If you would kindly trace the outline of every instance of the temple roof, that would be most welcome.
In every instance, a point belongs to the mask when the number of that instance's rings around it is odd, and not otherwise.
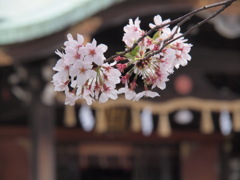
[[[40,0],[36,1],[28,0],[7,0],[9,1],[0,0],[0,44],[10,44],[27,41],[46,36],[59,31],[94,14],[98,12],[107,8],[113,4],[119,2],[119,0],[103,0],[99,1],[89,0],[67,0],[69,1],[61,0]]]
[[[36,1],[26,0],[7,0],[9,1],[0,0],[0,45],[5,45],[18,43],[32,40],[44,37],[60,31],[67,27],[77,23],[109,7],[114,4],[124,0],[103,0],[99,1],[89,0],[70,0],[66,1],[62,0],[40,0]],[[217,31],[223,36],[231,39],[240,37],[240,17],[238,12],[239,2],[237,2],[231,7],[222,15],[218,16],[212,23],[214,24]],[[205,3],[212,3],[216,1],[214,0],[207,2],[199,0],[188,2],[193,8],[197,8]],[[205,12],[204,14],[200,14],[200,16],[206,16]]]

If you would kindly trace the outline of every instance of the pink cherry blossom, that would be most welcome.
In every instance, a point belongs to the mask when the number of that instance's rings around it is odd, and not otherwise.
[[[132,100],[135,99],[136,95],[137,95],[136,92],[130,89],[126,86],[124,88],[120,88],[118,91],[118,94],[120,94],[124,93],[125,94],[125,98],[128,100]]]
[[[108,85],[110,81],[111,84],[114,84],[114,86],[119,83],[120,83],[120,79],[121,73],[118,69],[114,68],[115,63],[110,64],[104,63],[106,64],[103,64],[101,69],[103,74],[105,75],[105,79],[107,76],[107,80],[106,78],[105,80]]]
[[[156,86],[160,89],[162,90],[166,88],[166,82],[169,80],[168,77],[169,74],[164,70],[157,70],[155,75],[157,75],[153,78],[155,78],[152,87],[152,89],[156,87]]]
[[[173,63],[176,68],[179,68],[180,65],[183,66],[187,65],[189,60],[191,60],[191,56],[189,54],[190,50],[192,46],[191,44],[184,43],[183,40],[179,40],[175,42],[174,43],[171,48],[175,50],[175,59],[174,63]]]
[[[83,46],[84,40],[83,36],[79,34],[77,34],[77,40],[75,40],[71,34],[68,34],[67,37],[68,40],[63,44],[67,47],[70,47],[76,50],[78,50],[78,48]]]
[[[92,64],[86,62],[80,61],[76,61],[71,68],[70,71],[69,75],[73,78],[72,79],[76,77],[77,86],[83,86],[86,82],[88,79],[93,78],[96,76],[96,71],[92,70]]]
[[[134,22],[133,21],[132,19],[129,20],[129,24],[124,27],[124,33],[125,31],[123,38],[123,40],[128,47],[131,47],[137,39],[138,39],[142,36],[144,32],[141,30],[140,26],[140,22],[139,18],[136,18]]]
[[[135,96],[133,100],[135,101],[139,101],[139,99],[141,99],[143,97],[149,97],[153,98],[159,96],[161,96],[156,92],[155,92],[148,90],[144,90],[146,91],[143,91],[139,93]]]
[[[107,101],[108,101],[109,98],[114,100],[118,98],[118,91],[112,87],[104,85],[103,88],[103,90],[99,98],[99,102],[104,103]]]
[[[54,71],[58,71],[65,72],[68,74],[69,68],[69,66],[65,64],[63,59],[59,59],[56,64],[53,68]]]
[[[55,74],[54,74],[52,82],[53,82],[54,86],[54,90],[57,91],[65,91],[68,85],[69,81],[68,77],[65,73],[59,72]]]
[[[93,103],[94,99],[92,96],[93,92],[94,91],[92,91],[90,86],[85,86],[83,89],[82,98],[86,100],[87,104],[90,105]]]
[[[154,28],[156,25],[160,26],[158,25],[162,25],[170,22],[170,19],[169,19],[162,21],[162,17],[160,15],[156,15],[155,17],[154,15],[154,22],[155,24],[150,23],[149,26],[150,28]],[[167,27],[169,26],[163,26],[165,27],[161,28],[162,29],[166,28]]]
[[[106,52],[107,48],[107,46],[103,44],[101,44],[97,46],[97,43],[95,39],[93,39],[92,43],[87,43],[86,47],[84,48],[85,52],[85,56],[84,61],[91,62],[93,62],[98,65],[102,65],[104,62],[105,58],[103,54],[104,53]]]
[[[68,65],[70,65],[74,64],[74,63],[77,59],[81,59],[83,57],[79,54],[78,53],[76,49],[75,51],[75,49],[71,47],[67,47],[66,49],[65,47],[65,51],[66,53],[64,57],[64,63]]]
[[[69,105],[73,106],[75,103],[75,102],[78,98],[75,93],[71,92],[70,93],[68,87],[65,91],[66,98],[65,101],[65,105]]]

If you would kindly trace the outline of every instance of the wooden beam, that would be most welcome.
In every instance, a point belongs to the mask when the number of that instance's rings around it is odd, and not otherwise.
[[[140,142],[147,143],[145,142],[154,143],[175,143],[183,141],[193,141],[206,142],[210,143],[213,142],[222,143],[224,140],[224,136],[219,133],[215,133],[207,135],[203,134],[199,131],[188,130],[184,131],[176,130],[173,131],[171,136],[164,138],[165,137],[160,137],[156,132],[151,135],[146,137],[141,134],[143,133],[135,133],[129,132],[121,133],[115,134],[117,133],[110,133],[100,134],[93,132],[85,132],[78,128],[67,128],[59,127],[55,129],[55,136],[57,142],[66,142],[99,141],[117,141],[121,142],[121,141],[129,143],[136,143],[134,142],[142,143]],[[18,137],[24,137],[29,136],[30,131],[28,127],[17,127],[11,126],[6,127],[0,126],[0,139],[3,138],[12,139]]]

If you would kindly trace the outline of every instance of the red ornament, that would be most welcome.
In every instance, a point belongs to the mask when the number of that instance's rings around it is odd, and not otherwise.
[[[185,75],[181,75],[179,76],[175,79],[174,84],[175,89],[177,92],[178,93],[181,95],[186,95],[190,93],[191,93],[193,86],[192,80],[189,76]]]

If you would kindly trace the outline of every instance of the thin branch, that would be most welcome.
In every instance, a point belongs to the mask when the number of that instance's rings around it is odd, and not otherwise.
[[[234,2],[238,0],[227,0],[219,2],[204,6],[198,9],[192,11],[180,17],[169,22],[158,25],[148,31],[135,42],[131,47],[120,53],[112,56],[105,60],[107,62],[109,62],[113,60],[118,56],[123,56],[129,52],[131,52],[143,39],[159,29],[160,29],[168,25],[178,23],[177,25],[178,27],[171,37],[166,40],[165,39],[165,43],[167,40],[168,42],[158,51],[151,53],[143,59],[146,59],[156,54],[160,53],[163,49],[165,47],[174,41],[189,34],[192,30],[200,26],[206,22],[213,18],[219,14],[228,7]],[[183,24],[187,21],[191,19],[194,15],[202,11],[204,11],[208,9],[214,8],[219,6],[223,6],[223,7],[207,18],[202,21],[198,23],[180,36],[169,41],[168,40],[172,38],[177,32],[177,31],[180,27]]]
[[[193,14],[189,16],[188,16],[184,19],[181,21],[176,25],[177,27],[172,35],[163,41],[160,41],[157,45],[163,44],[163,45],[170,40],[173,39],[173,38],[177,33],[180,27],[186,22],[192,18]]]
[[[179,39],[186,36],[193,30],[198,27],[207,22],[211,19],[212,19],[222,12],[223,11],[233,3],[231,2],[226,3],[222,8],[221,8],[210,16],[203,20],[199,22],[195,25],[186,31],[186,32],[179,36],[169,41],[161,47],[161,49],[157,51],[155,51],[152,53],[151,53],[142,59],[143,60],[147,59],[154,55],[159,54],[165,47],[178,39]]]

